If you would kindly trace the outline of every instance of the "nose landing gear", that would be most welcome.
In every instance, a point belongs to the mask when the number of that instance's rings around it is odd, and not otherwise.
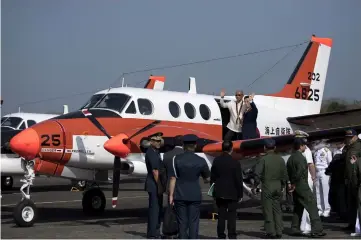
[[[24,183],[20,189],[21,195],[22,193],[22,198],[20,202],[15,206],[13,214],[14,220],[17,226],[22,227],[29,227],[33,225],[36,219],[37,215],[37,211],[36,207],[34,203],[30,198],[30,186],[33,185],[33,179],[35,178],[34,167],[34,161],[27,161],[22,158],[22,165],[25,172],[24,179],[19,180]],[[24,190],[26,187],[26,193]]]

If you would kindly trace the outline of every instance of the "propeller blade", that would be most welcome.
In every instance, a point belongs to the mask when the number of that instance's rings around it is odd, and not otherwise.
[[[159,120],[157,120],[153,122],[144,127],[135,133],[127,139],[125,140],[128,141],[129,141],[134,137],[144,132],[149,130],[150,129],[154,127],[162,121]]]
[[[114,157],[113,177],[113,181],[112,196],[112,208],[115,208],[117,204],[118,190],[119,190],[120,176],[121,161],[120,157]]]
[[[101,131],[110,139],[111,137],[104,128],[97,120],[88,110],[89,109],[83,109],[81,110],[85,117],[86,117]]]

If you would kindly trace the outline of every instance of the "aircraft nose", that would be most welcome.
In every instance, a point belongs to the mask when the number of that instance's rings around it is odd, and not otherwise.
[[[22,157],[28,160],[34,159],[36,157],[40,150],[40,140],[38,134],[35,130],[31,128],[28,128],[13,137],[10,142],[10,147],[12,151],[18,154]]]

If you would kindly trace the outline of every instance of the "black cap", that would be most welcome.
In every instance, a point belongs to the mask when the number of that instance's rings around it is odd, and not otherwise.
[[[349,129],[348,131],[347,129],[345,136],[348,137],[352,137],[357,135],[357,132],[353,129]]]
[[[199,139],[198,138],[196,135],[192,134],[186,134],[188,135],[184,135],[183,138],[183,142],[195,142]]]
[[[156,133],[155,133],[149,136],[150,139],[153,140],[160,141],[162,139],[163,133],[162,132],[158,132]]]
[[[273,149],[275,147],[276,143],[274,139],[270,138],[266,139],[264,139],[264,143],[266,148],[269,149]]]
[[[305,138],[295,138],[294,141],[295,144],[306,145],[307,141],[307,139]]]

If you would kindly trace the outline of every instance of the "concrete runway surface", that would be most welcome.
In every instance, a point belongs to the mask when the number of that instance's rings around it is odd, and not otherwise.
[[[31,189],[31,195],[38,209],[38,218],[33,227],[27,228],[18,228],[13,221],[12,213],[13,207],[17,204],[21,197],[19,190],[20,182],[18,177],[14,179],[14,190],[6,192],[2,192],[1,207],[1,238],[30,238],[34,239],[55,238],[77,238],[82,239],[89,238],[93,239],[106,238],[146,238],[148,198],[147,200],[147,193],[143,191],[144,185],[142,179],[128,178],[121,181],[118,200],[118,205],[116,209],[111,209],[111,185],[105,187],[104,192],[107,198],[107,205],[103,216],[95,218],[85,217],[82,211],[81,203],[82,197],[82,192],[70,192],[69,180],[41,176],[35,179],[34,185]],[[238,238],[260,238],[263,234],[263,218],[261,208],[255,201],[245,199],[241,205],[239,210],[240,220],[237,221]],[[200,239],[209,239],[216,238],[216,228],[217,222],[210,219],[211,203],[211,199],[205,194],[208,189],[208,185],[202,184],[204,195],[201,212],[200,229]],[[341,228],[347,225],[339,222],[333,217],[327,219],[323,219],[323,226],[327,234],[326,238],[349,238],[349,234],[344,233]],[[291,218],[291,214],[285,212],[284,217],[285,233],[283,238],[293,238],[288,235]]]

